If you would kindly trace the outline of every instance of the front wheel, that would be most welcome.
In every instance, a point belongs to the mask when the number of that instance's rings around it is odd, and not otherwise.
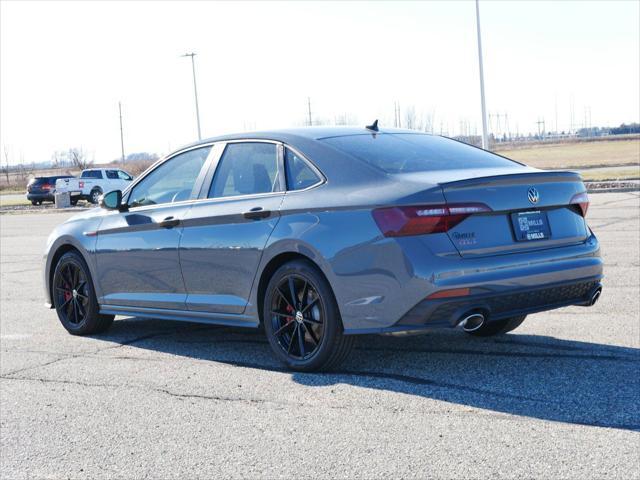
[[[263,307],[263,321],[265,332],[271,346],[278,358],[290,368],[299,371],[311,371],[330,370],[336,367],[346,358],[354,343],[354,337],[344,335],[338,307],[329,283],[311,262],[296,260],[287,263],[278,269],[271,278],[267,287]]]
[[[521,316],[513,317],[484,323],[481,327],[475,330],[467,332],[471,335],[485,337],[503,334],[507,333],[515,329],[523,323],[526,318],[526,314]]]
[[[75,335],[88,335],[105,331],[110,327],[114,319],[114,315],[101,315],[92,283],[89,270],[83,258],[76,252],[68,252],[61,257],[56,266],[52,284],[52,295],[55,308],[60,321],[68,332]]]

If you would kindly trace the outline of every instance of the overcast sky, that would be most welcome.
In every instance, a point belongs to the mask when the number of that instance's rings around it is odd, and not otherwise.
[[[474,2],[470,1],[440,2],[281,2],[106,2],[2,1],[0,5],[0,140],[12,163],[48,161],[53,151],[83,146],[99,163],[120,157],[118,101],[123,105],[125,148],[127,153],[145,151],[165,153],[197,138],[190,62],[180,54],[195,51],[203,138],[229,132],[303,125],[306,119],[307,97],[311,98],[313,117],[330,120],[347,112],[362,126],[376,118],[389,125],[393,120],[393,101],[433,116],[436,132],[458,134],[461,120],[481,131]],[[496,2],[480,0],[488,112],[508,114],[509,128],[522,133],[537,131],[536,120],[545,119],[547,130],[555,129],[556,116],[559,130],[570,129],[572,104],[575,128],[589,122],[596,127],[640,120],[639,5],[638,1]]]

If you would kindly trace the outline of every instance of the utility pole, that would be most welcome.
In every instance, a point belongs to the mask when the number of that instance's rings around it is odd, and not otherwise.
[[[118,102],[119,112],[120,129],[121,145],[121,156],[122,164],[124,167],[125,161],[124,145],[123,138],[123,129],[122,114],[121,103],[120,101]]]
[[[308,125],[311,126],[312,126],[312,119],[311,106],[310,97],[307,98],[308,114]]]
[[[541,139],[545,131],[545,120],[543,119],[539,119],[536,123],[538,127],[538,133]],[[542,126],[542,130],[541,128]]]
[[[485,97],[484,83],[483,64],[482,55],[481,36],[480,23],[479,4],[479,0],[476,0],[476,9],[477,31],[478,54],[479,66],[480,87],[482,119],[483,132],[482,139],[482,148],[486,150],[488,147],[487,120]]]
[[[555,132],[557,138],[559,135],[558,124],[558,120],[557,101],[557,94],[556,92],[554,105],[555,121]]]
[[[181,56],[184,57],[191,57],[192,68],[194,88],[195,104],[196,115],[198,135],[198,140],[201,140],[201,132],[199,112],[198,101],[197,88],[196,84],[195,63],[194,58],[197,53],[191,53],[187,53]]]

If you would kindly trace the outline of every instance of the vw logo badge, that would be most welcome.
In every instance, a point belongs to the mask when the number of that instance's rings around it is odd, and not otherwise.
[[[529,188],[528,193],[527,193],[529,201],[533,204],[534,204],[538,203],[539,199],[539,193],[534,187],[530,187],[532,188]]]

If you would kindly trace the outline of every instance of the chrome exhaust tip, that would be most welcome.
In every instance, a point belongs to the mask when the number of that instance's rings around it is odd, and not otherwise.
[[[479,312],[474,312],[469,314],[462,319],[459,324],[465,332],[473,332],[479,329],[484,325],[485,321],[485,315]]]
[[[596,304],[600,297],[602,292],[602,286],[598,286],[591,295],[589,302],[589,306],[592,306]]]

